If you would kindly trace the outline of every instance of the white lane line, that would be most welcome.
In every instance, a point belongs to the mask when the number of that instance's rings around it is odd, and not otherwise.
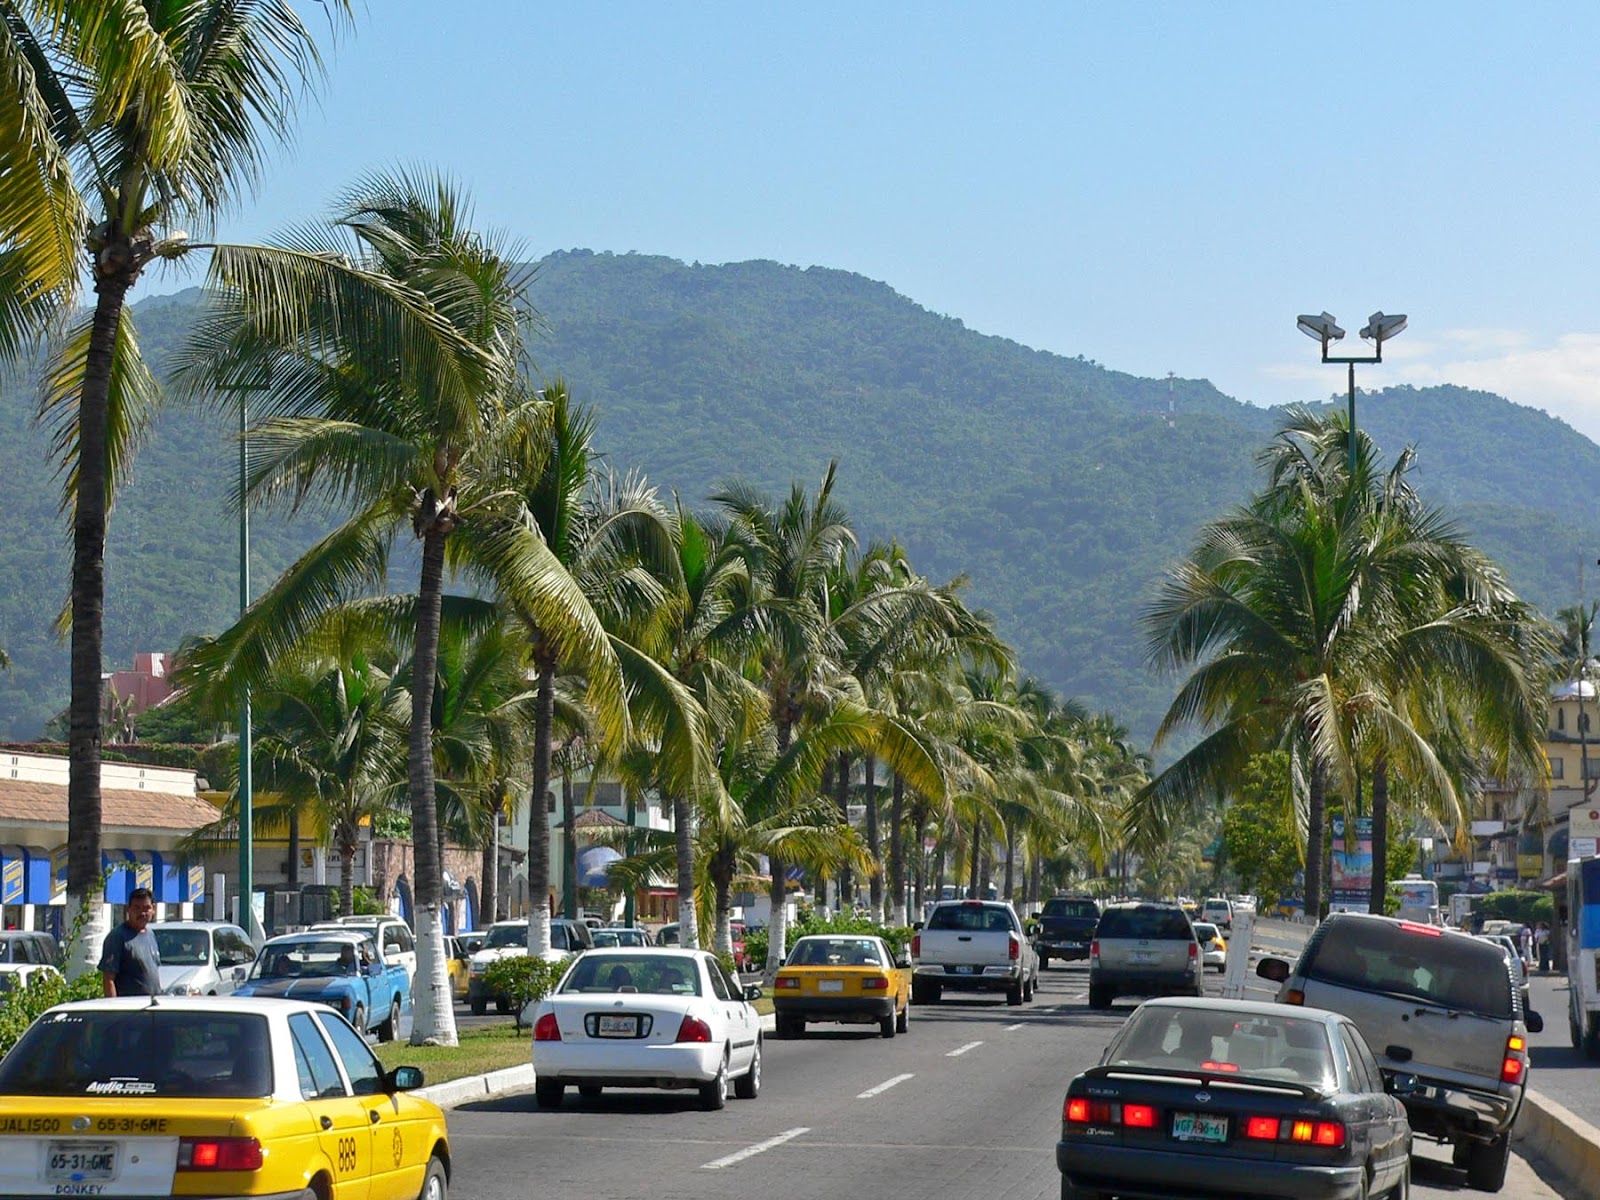
[[[756,1155],[776,1147],[809,1132],[809,1127],[796,1127],[774,1137],[747,1147],[733,1154],[702,1164],[701,1169],[718,1169],[734,1165]]]
[[[914,1073],[904,1073],[896,1076],[857,1095],[856,1099],[867,1099],[882,1093],[899,1084],[914,1077]]]
[[[946,1057],[954,1057],[962,1055],[973,1049],[984,1044],[982,1041],[974,1041],[957,1048],[947,1053]]]
[[[1009,1032],[1018,1030],[1024,1027],[1024,1023],[1017,1023],[1003,1028],[1005,1032]]]

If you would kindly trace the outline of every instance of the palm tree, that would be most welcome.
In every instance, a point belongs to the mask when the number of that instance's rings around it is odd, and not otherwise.
[[[211,0],[182,4],[111,3],[107,0],[7,0],[0,9],[0,242],[0,359],[16,360],[40,333],[54,334],[40,414],[54,424],[72,518],[71,651],[69,722],[68,894],[75,908],[87,907],[101,880],[100,728],[103,665],[104,549],[108,509],[148,419],[158,389],[142,362],[126,298],[153,260],[179,258],[191,247],[183,224],[204,228],[255,184],[268,145],[288,138],[299,93],[322,69],[313,38],[288,4]],[[83,278],[92,279],[96,302],[87,320],[62,333],[59,323],[78,310]],[[96,905],[79,945],[88,956],[74,966],[88,970],[104,929]],[[323,10],[346,17],[346,0],[334,0]]]
[[[218,249],[211,266],[215,311],[200,324],[179,362],[179,379],[191,392],[215,396],[252,379],[259,421],[249,434],[253,457],[244,503],[279,499],[297,505],[313,498],[353,507],[354,515],[306,552],[226,634],[195,655],[194,670],[226,679],[239,692],[261,679],[271,662],[302,643],[328,608],[384,586],[389,545],[407,529],[422,547],[417,594],[376,607],[414,651],[407,778],[415,852],[420,986],[412,1041],[455,1044],[455,1031],[444,952],[431,719],[447,554],[462,565],[490,527],[497,564],[514,557],[528,565],[501,585],[528,611],[559,605],[565,581],[542,569],[542,546],[530,532],[499,513],[507,464],[537,461],[549,406],[521,390],[523,272],[504,249],[473,231],[467,198],[445,177],[403,172],[370,176],[344,197],[327,227],[299,231],[280,247]]]

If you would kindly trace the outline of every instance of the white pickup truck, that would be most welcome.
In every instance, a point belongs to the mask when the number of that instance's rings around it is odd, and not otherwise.
[[[1038,978],[1038,958],[1012,905],[998,901],[960,900],[937,903],[911,940],[911,955],[913,968],[912,1001],[918,1004],[937,1003],[945,990],[1004,992],[1008,1003],[1017,1006],[1033,998]]]

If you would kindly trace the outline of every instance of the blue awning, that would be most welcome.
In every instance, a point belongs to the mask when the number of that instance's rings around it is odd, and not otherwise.
[[[25,903],[27,855],[21,846],[0,845],[0,904],[12,905]]]
[[[577,857],[578,879],[579,886],[588,887],[607,887],[609,866],[625,857],[619,852],[607,846],[592,846],[579,852]]]

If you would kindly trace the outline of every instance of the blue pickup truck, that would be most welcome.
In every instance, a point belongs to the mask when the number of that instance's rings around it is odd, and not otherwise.
[[[360,1033],[375,1032],[380,1041],[393,1041],[398,1035],[402,1014],[410,1011],[411,1000],[406,970],[402,964],[386,962],[369,932],[314,931],[273,937],[263,945],[245,982],[236,989],[234,995],[296,999],[325,1004],[339,1011]]]

